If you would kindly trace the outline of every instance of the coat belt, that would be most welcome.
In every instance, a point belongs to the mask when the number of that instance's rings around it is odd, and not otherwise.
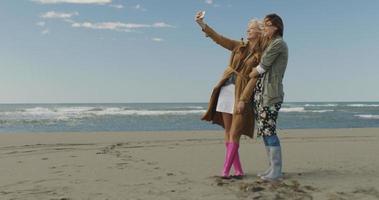
[[[239,72],[230,66],[228,66],[228,69],[232,71],[240,77],[246,81],[248,81],[250,79],[249,76],[247,76]]]

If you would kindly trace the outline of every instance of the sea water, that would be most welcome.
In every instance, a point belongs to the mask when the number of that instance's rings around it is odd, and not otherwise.
[[[4,133],[39,132],[90,132],[113,131],[167,131],[202,130],[222,130],[219,126],[200,120],[201,116],[205,113],[208,103],[122,103],[120,104],[0,104],[0,132]],[[321,128],[350,128],[379,127],[379,102],[290,102],[283,104],[279,114],[278,123],[278,129],[298,129]]]

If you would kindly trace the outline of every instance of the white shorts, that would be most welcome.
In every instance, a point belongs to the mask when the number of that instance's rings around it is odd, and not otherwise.
[[[230,84],[226,86],[224,86],[222,87],[219,95],[216,110],[217,112],[221,112],[226,113],[233,114],[235,98],[235,86],[234,84]]]

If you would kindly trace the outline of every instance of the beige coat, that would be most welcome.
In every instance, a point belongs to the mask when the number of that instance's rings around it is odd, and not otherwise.
[[[246,43],[230,39],[220,35],[207,25],[203,30],[207,36],[213,39],[218,44],[231,51],[231,55],[228,67],[227,67],[218,83],[214,88],[210,99],[207,111],[202,118],[202,120],[208,121],[221,126],[224,128],[224,124],[221,113],[216,111],[216,108],[219,94],[222,86],[229,78],[233,72],[237,74],[235,85],[235,99],[234,112],[239,101],[244,101],[246,104],[244,113],[240,114],[233,113],[233,117],[231,129],[238,132],[238,133],[246,135],[252,138],[254,134],[254,128],[255,122],[253,109],[251,104],[253,90],[243,92],[249,80],[249,74],[252,70],[255,67],[259,64],[260,58],[262,52],[256,47],[251,51]]]

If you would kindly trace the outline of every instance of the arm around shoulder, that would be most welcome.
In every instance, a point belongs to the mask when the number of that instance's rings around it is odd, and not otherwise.
[[[242,102],[248,103],[250,100],[252,96],[254,89],[256,85],[257,80],[259,76],[259,73],[255,67],[252,72],[249,75],[250,79],[249,81],[243,90],[243,91],[240,96],[239,101],[244,101]]]

